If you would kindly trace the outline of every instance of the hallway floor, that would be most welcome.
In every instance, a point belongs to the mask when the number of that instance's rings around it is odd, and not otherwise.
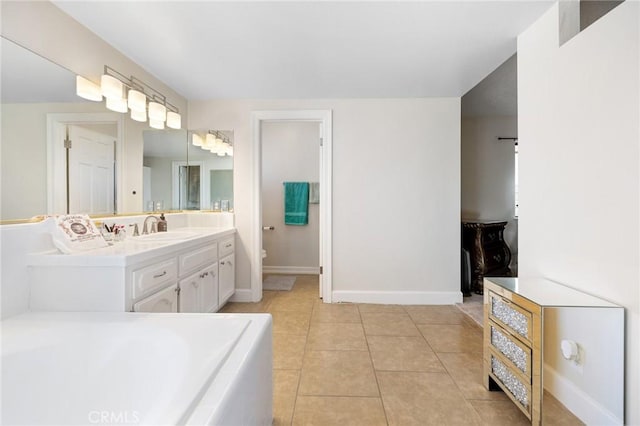
[[[454,306],[410,306],[354,304],[323,304],[318,297],[318,276],[299,275],[292,291],[266,291],[260,303],[228,303],[220,312],[267,312],[273,315],[273,331],[274,425],[364,425],[530,425],[526,418],[502,392],[487,392],[482,384],[482,329],[468,316]],[[576,425],[581,423],[550,395],[545,395],[545,424]]]

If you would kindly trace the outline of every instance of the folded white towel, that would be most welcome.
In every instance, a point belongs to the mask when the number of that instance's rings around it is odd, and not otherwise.
[[[310,185],[309,189],[309,204],[319,204],[320,199],[319,186],[319,182],[312,182],[308,184]]]

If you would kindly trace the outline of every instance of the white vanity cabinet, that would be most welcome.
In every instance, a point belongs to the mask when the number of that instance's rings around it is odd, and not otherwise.
[[[218,310],[218,263],[215,263],[183,279],[179,283],[179,312],[214,312]]]
[[[133,270],[132,275],[132,298],[136,300],[153,293],[157,290],[177,282],[178,274],[178,263],[174,257],[150,265],[139,269]]]
[[[134,304],[132,310],[135,312],[157,312],[155,313],[164,312],[178,312],[178,287],[174,284]]]
[[[202,236],[163,244],[151,244],[132,238],[109,247],[75,255],[64,255],[57,253],[38,254],[30,256],[29,283],[31,287],[30,308],[34,311],[123,311],[146,312],[215,312],[222,307],[235,291],[234,272],[234,230],[210,231],[198,229]]]
[[[230,297],[235,293],[235,266],[234,243],[233,235],[231,238],[221,241],[219,247],[219,296],[220,306],[227,302]]]
[[[235,293],[235,260],[234,253],[223,258],[219,262],[219,294],[220,304],[226,303],[230,297]]]

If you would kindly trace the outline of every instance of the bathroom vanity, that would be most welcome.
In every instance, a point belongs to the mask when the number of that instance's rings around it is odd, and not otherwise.
[[[29,283],[31,288],[30,309],[36,311],[121,311],[144,312],[217,312],[235,292],[235,228],[184,227],[164,232],[128,238],[109,247],[68,255],[53,252],[30,255],[28,269]]]

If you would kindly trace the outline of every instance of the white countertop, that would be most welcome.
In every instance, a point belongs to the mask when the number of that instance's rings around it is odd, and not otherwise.
[[[268,314],[184,314],[102,313],[28,313],[2,320],[2,424],[92,424],[107,412],[112,419],[120,417],[120,423],[151,424],[179,424],[185,422],[242,336],[268,329],[271,320]]]
[[[211,227],[185,227],[172,229],[166,234],[179,233],[190,233],[195,235],[191,238],[159,241],[146,240],[145,236],[137,237],[127,237],[123,242],[115,242],[108,247],[71,254],[63,254],[57,250],[29,255],[28,265],[47,266],[78,265],[87,266],[125,266],[151,259],[183,249],[202,244],[235,233],[236,229],[232,227],[215,228]]]

